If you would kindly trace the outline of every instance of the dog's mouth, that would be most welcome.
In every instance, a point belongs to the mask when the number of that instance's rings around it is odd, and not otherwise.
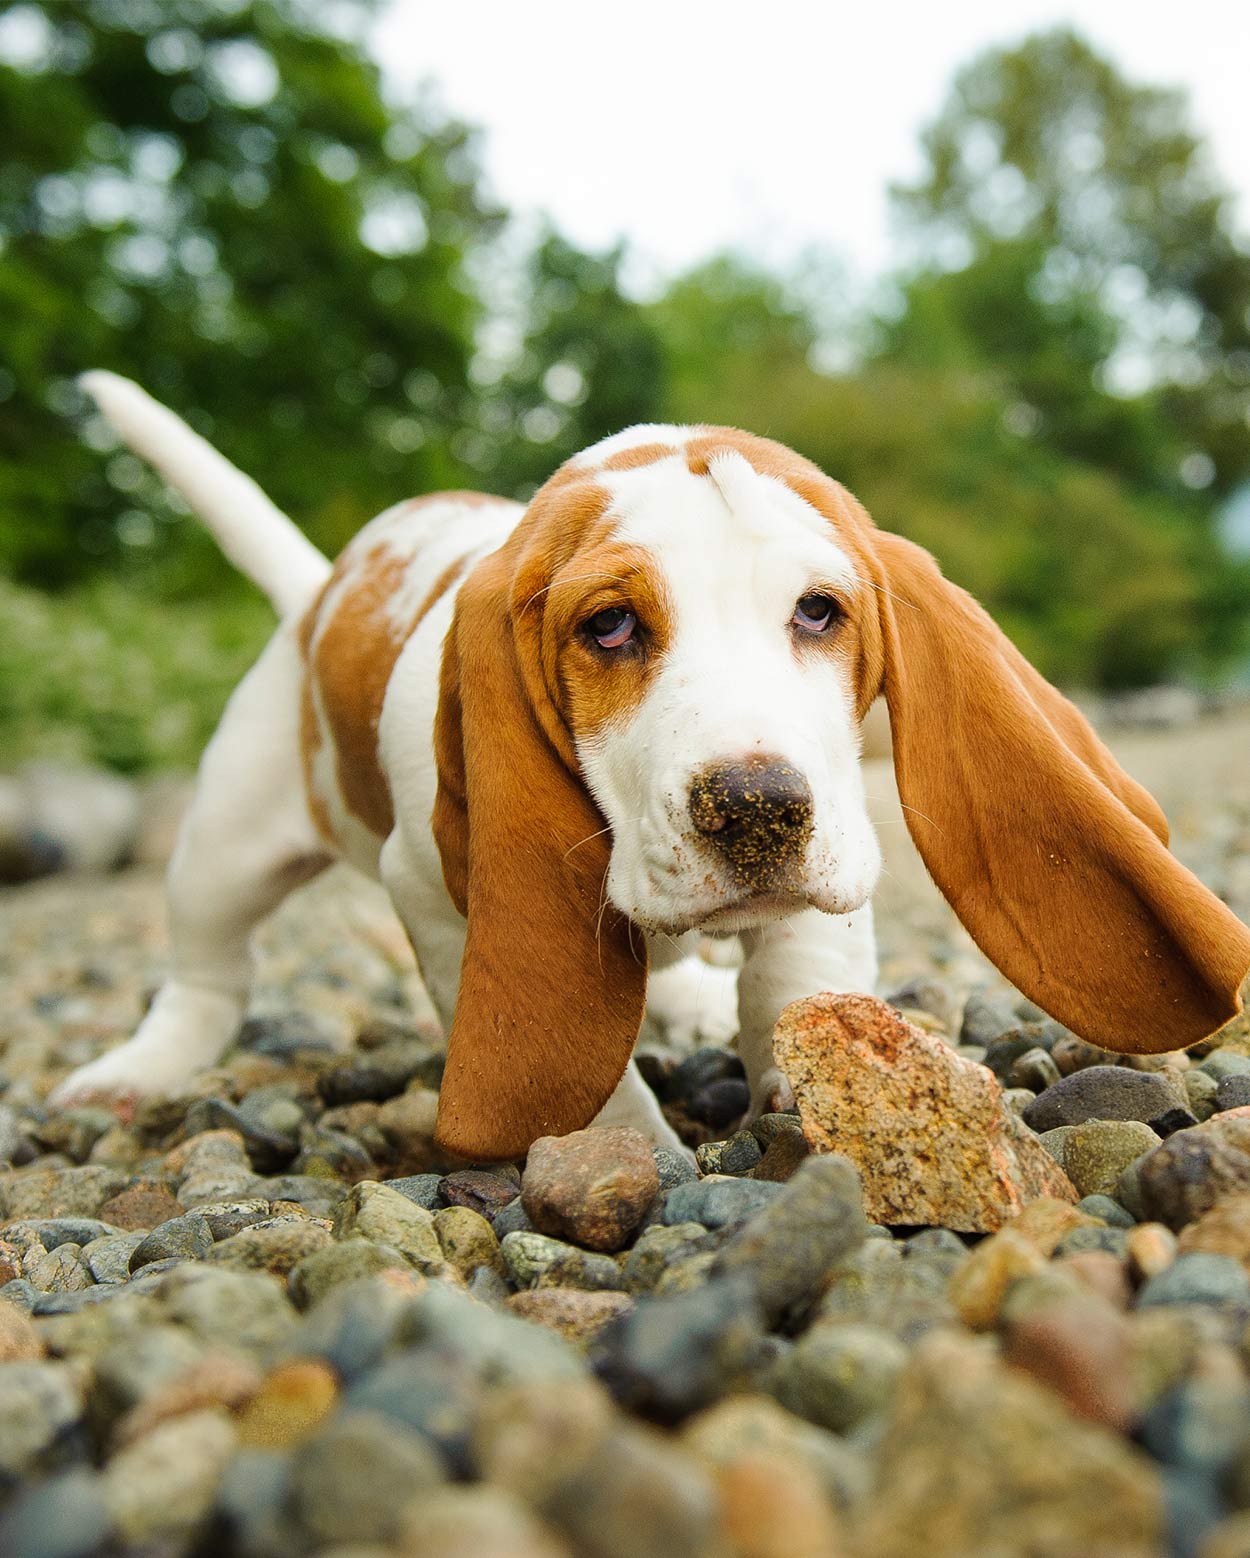
[[[700,920],[693,928],[710,935],[727,935],[775,920],[788,917],[809,906],[811,900],[805,895],[788,891],[764,890],[748,893],[728,904],[721,906]]]

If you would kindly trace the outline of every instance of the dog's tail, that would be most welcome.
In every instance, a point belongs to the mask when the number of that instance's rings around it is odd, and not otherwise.
[[[130,380],[102,369],[84,373],[78,381],[130,448],[150,462],[192,505],[231,562],[267,595],[277,612],[284,616],[304,609],[329,575],[330,563],[256,484],[171,411]]]

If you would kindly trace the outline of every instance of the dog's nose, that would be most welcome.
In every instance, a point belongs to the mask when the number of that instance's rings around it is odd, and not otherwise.
[[[689,814],[698,833],[723,854],[739,878],[764,886],[774,883],[782,867],[792,864],[804,849],[812,831],[813,798],[805,776],[791,765],[778,759],[755,757],[734,763],[710,765],[694,777],[689,793]]]

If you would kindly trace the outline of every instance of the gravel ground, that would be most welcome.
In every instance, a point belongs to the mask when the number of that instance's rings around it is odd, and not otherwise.
[[[379,890],[336,871],[289,902],[262,935],[255,1014],[234,1052],[187,1097],[151,1101],[127,1125],[89,1108],[50,1118],[40,1102],[57,1078],[127,1032],[161,973],[165,944],[157,874],[50,880],[0,895],[0,1163],[0,1364],[0,1553],[45,1558],[115,1554],[475,1558],[892,1555],[1250,1555],[1250,1023],[1191,1054],[1126,1063],[1082,1044],[1004,988],[933,891],[907,841],[887,766],[868,765],[889,866],[877,903],[885,991],[908,1023],[877,1002],[806,1012],[788,1026],[786,1049],[817,1078],[802,1110],[735,1130],[745,1091],[734,1056],[648,1036],[646,1074],[699,1159],[700,1171],[620,1130],[539,1143],[523,1170],[445,1162],[430,1141],[440,1064],[438,1034],[402,935]],[[1169,811],[1177,853],[1250,920],[1250,716],[1116,740],[1118,754]],[[979,1111],[992,1151],[980,1161],[960,1115],[950,1146],[908,1134],[906,1095]],[[837,1111],[820,1112],[821,1047],[835,1041],[863,1053]],[[907,1157],[886,1161],[883,1120]]]

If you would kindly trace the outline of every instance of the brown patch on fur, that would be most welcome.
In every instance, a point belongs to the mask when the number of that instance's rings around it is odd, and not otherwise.
[[[615,472],[642,468],[668,458],[678,457],[683,453],[682,447],[659,443],[651,443],[617,451],[602,462],[598,469],[602,471]]]

